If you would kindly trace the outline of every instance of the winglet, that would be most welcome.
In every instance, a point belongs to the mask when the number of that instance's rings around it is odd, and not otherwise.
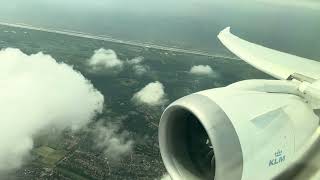
[[[231,27],[229,27],[231,26],[227,27],[221,32],[230,33],[231,31]]]
[[[230,34],[231,32],[231,27],[227,27],[219,33],[218,37],[221,41],[222,36],[224,36],[226,34]]]

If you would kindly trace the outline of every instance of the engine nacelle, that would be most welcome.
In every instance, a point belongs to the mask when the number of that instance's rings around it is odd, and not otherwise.
[[[292,84],[280,81],[268,81],[254,80],[237,83],[228,87],[208,90],[196,93],[182,98],[174,102],[166,109],[161,118],[159,130],[159,139],[161,154],[168,172],[173,179],[188,179],[195,180],[200,179],[233,180],[270,179],[283,171],[299,159],[313,142],[319,122],[319,118],[307,102],[296,94],[297,88]]]

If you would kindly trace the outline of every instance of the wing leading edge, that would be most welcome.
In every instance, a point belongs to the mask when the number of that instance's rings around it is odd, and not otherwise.
[[[256,68],[276,78],[281,79],[288,79],[291,75],[296,73],[301,74],[308,77],[316,79],[320,79],[320,62],[300,57],[282,52],[278,51],[255,44],[242,39],[234,35],[230,31],[230,27],[229,27],[220,32],[218,37],[223,44],[232,52],[240,58]]]

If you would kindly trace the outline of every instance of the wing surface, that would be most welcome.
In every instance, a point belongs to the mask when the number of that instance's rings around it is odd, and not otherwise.
[[[234,35],[230,32],[230,27],[229,27],[220,32],[218,37],[223,44],[225,46],[232,52],[240,58],[256,68],[278,79],[288,79],[291,75],[295,73],[303,75],[312,78],[316,79],[320,79],[320,62],[300,57],[286,53],[278,51],[249,42],[238,37]]]

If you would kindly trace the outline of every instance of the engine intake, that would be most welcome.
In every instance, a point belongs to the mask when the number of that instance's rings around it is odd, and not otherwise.
[[[240,143],[234,128],[229,119],[219,106],[214,103],[209,99],[203,96],[193,94],[177,101],[167,108],[162,116],[159,131],[159,138],[161,153],[166,167],[173,179],[211,179],[220,179],[217,177],[222,176],[226,179],[237,179],[234,177],[241,177],[242,169],[242,156]]]

